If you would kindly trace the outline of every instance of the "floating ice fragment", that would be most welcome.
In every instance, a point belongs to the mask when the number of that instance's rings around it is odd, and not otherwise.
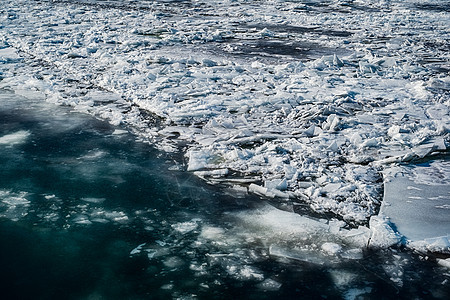
[[[174,288],[174,284],[170,283],[169,284],[165,284],[160,287],[161,289],[166,290],[172,290]]]
[[[357,228],[351,229],[343,235],[344,240],[357,247],[359,247],[363,248],[368,246],[369,242],[370,239],[372,235],[372,231],[368,228],[364,226],[360,226]]]
[[[172,228],[176,231],[182,234],[185,234],[194,230],[198,228],[198,220],[191,220],[193,221],[183,222],[171,225]]]
[[[75,216],[73,220],[74,223],[82,225],[89,225],[93,223],[90,221],[88,216],[81,214],[79,214]]]
[[[111,134],[116,135],[122,135],[128,133],[128,131],[119,129],[115,129],[113,133]]]
[[[144,243],[139,245],[130,252],[130,256],[133,255],[141,253],[142,249],[146,244],[147,243]]]
[[[332,132],[337,130],[339,126],[340,122],[340,118],[335,114],[332,114],[328,116],[326,122],[325,121],[321,128],[325,131],[332,131]]]
[[[89,197],[84,197],[82,198],[81,199],[81,200],[87,202],[97,204],[99,204],[105,201],[107,199],[103,198],[99,198]]]
[[[269,278],[258,284],[257,285],[258,288],[263,290],[270,291],[276,291],[280,289],[282,285],[282,284],[274,280]]]
[[[0,145],[7,145],[11,146],[24,143],[30,135],[30,132],[25,130],[21,130],[14,133],[5,135],[1,137],[0,138]]]

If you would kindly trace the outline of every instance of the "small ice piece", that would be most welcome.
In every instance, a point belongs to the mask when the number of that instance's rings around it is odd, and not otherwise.
[[[274,33],[268,29],[266,28],[265,28],[258,33],[261,37],[273,37],[274,35]]]
[[[165,284],[160,287],[161,289],[166,290],[172,290],[174,288],[174,284],[170,283],[169,284]]]
[[[193,221],[183,222],[171,225],[172,228],[176,231],[182,234],[185,234],[194,230],[198,228],[198,225],[197,220],[191,220]]]
[[[269,278],[258,284],[257,283],[257,288],[267,291],[276,291],[280,289],[282,285],[282,284],[274,280]]]
[[[18,54],[17,49],[12,47],[10,47],[6,48],[0,49],[0,62],[6,62],[8,63],[15,62],[20,59],[20,56]]]
[[[104,214],[105,218],[109,219],[112,221],[120,223],[124,223],[128,221],[128,216],[123,212],[117,211],[114,211],[110,212],[105,212]]]
[[[119,129],[115,129],[113,133],[111,134],[116,135],[122,135],[128,133],[128,131]]]
[[[0,199],[2,199],[2,202],[12,207],[19,206],[28,206],[31,202],[25,198],[28,194],[29,193],[24,192],[16,193],[12,193],[8,191],[1,191],[0,189]]]
[[[0,138],[0,145],[6,145],[13,146],[19,144],[23,144],[31,134],[29,131],[23,130],[21,130],[14,133],[5,135],[1,137]]]
[[[252,183],[249,187],[249,192],[257,194],[262,196],[266,196],[272,198],[274,198],[274,195],[271,193],[270,193],[268,188],[257,185]]]
[[[321,247],[322,250],[329,255],[335,255],[342,251],[342,247],[339,245],[335,243],[329,242],[325,242]]]
[[[139,245],[130,252],[130,256],[133,255],[135,255],[141,253],[142,249],[146,244],[147,243],[144,243]]]
[[[93,223],[89,220],[88,216],[82,214],[77,214],[73,220],[74,223],[82,225],[89,225]]]
[[[97,204],[99,204],[105,201],[107,199],[103,198],[88,197],[85,197],[81,198],[81,200],[87,202]]]

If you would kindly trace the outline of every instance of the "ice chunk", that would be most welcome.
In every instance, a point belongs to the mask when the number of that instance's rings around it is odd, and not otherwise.
[[[1,137],[0,138],[0,145],[7,145],[11,146],[24,143],[30,135],[31,134],[29,131],[23,130],[21,130],[14,133],[5,135]]]
[[[290,236],[294,235],[299,237],[303,234],[318,234],[329,231],[329,226],[326,224],[316,220],[294,213],[283,211],[269,205],[267,205],[259,209],[252,211],[244,211],[236,214],[236,216],[243,220],[244,222],[253,227],[263,228],[267,235],[271,233],[281,236]]]
[[[382,248],[386,248],[398,244],[401,240],[401,236],[394,231],[390,225],[387,219],[381,216],[371,216],[369,223],[372,234],[369,243],[369,247]]]
[[[81,200],[87,202],[95,204],[99,204],[104,202],[107,199],[105,198],[100,198],[88,197],[84,197],[82,198],[81,199]]]
[[[0,190],[0,198],[2,202],[10,206],[28,206],[31,202],[25,198],[29,194],[25,192],[15,193],[13,193],[9,191],[5,190]]]
[[[147,243],[144,243],[139,245],[130,252],[130,256],[133,255],[135,255],[141,253],[142,249],[146,244]]]
[[[258,288],[263,290],[270,291],[276,291],[280,289],[282,285],[282,284],[274,280],[269,278],[258,284],[257,285]]]
[[[199,219],[190,221],[186,222],[183,222],[171,225],[172,228],[176,231],[182,234],[185,234],[194,230],[198,228],[198,223]]]

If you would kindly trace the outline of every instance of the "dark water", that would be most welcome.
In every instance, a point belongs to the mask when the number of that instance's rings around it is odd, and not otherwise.
[[[131,134],[117,132],[111,125],[88,116],[3,91],[0,96],[0,264],[2,268],[0,284],[3,299],[315,299],[353,299],[358,295],[366,299],[445,299],[449,294],[450,273],[429,259],[402,250],[362,251],[361,256],[348,259],[327,258],[311,250],[306,259],[270,254],[269,247],[275,244],[291,249],[302,247],[302,240],[270,237],[256,227],[245,227],[232,216],[234,212],[253,209],[264,204],[264,200],[248,196],[234,197],[226,195],[224,189],[208,186],[190,174],[173,168],[181,163],[145,144],[136,142]],[[17,137],[6,144],[4,137],[14,133]]]

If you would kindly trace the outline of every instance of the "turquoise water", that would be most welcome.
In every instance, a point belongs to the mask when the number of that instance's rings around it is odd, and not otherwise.
[[[41,99],[31,100],[4,90],[0,95],[0,240],[1,290],[7,299],[316,299],[352,299],[358,295],[366,299],[391,299],[396,298],[445,299],[449,294],[449,273],[434,262],[404,250],[364,251],[349,259],[325,258],[311,250],[306,258],[275,255],[269,249],[273,244],[288,249],[301,247],[302,240],[278,239],[255,227],[245,226],[234,217],[235,212],[248,211],[267,204],[265,200],[246,195],[238,197],[227,195],[225,187],[212,187],[182,169],[182,158],[161,153],[148,144],[140,143],[123,128],[114,127],[105,122],[69,109],[46,104]]]

